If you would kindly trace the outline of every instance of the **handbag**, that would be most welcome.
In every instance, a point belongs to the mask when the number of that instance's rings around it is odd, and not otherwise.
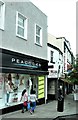
[[[28,102],[27,104],[27,108],[29,111],[30,107],[30,102]]]
[[[27,106],[27,102],[26,101],[22,104],[25,106]]]

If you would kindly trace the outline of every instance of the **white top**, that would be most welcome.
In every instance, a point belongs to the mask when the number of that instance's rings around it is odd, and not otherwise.
[[[22,100],[23,102],[28,100],[28,95],[26,91],[22,97]]]
[[[35,94],[31,94],[30,96],[30,100],[31,102],[35,102],[36,100],[36,95]]]
[[[6,92],[9,93],[11,92],[11,89],[9,83],[6,83]]]

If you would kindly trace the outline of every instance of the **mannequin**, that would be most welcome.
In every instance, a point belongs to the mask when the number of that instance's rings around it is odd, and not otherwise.
[[[10,83],[9,81],[6,81],[6,105],[9,105],[9,99],[11,90]]]
[[[15,86],[17,89],[18,91],[19,85],[19,76],[20,75],[16,74],[15,85]]]
[[[31,78],[30,76],[27,82],[28,91],[28,95],[30,95],[31,87],[32,89],[32,83]]]

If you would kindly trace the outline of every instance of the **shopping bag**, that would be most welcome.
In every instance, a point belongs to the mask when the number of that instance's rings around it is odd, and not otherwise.
[[[22,104],[25,106],[27,106],[27,102],[26,101]]]
[[[30,102],[28,102],[27,104],[27,108],[29,111],[30,107]]]

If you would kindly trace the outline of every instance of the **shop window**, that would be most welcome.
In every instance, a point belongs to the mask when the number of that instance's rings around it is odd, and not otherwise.
[[[11,104],[19,102],[20,100],[21,95],[22,91],[25,87],[25,82],[24,75],[15,74],[9,73],[10,74],[5,74],[4,78],[5,80],[5,84],[4,82],[5,88],[5,92],[6,90],[5,94],[7,92],[6,89],[7,80],[9,82],[11,90],[10,95],[10,97],[8,103]],[[6,99],[5,102],[6,104]]]
[[[37,82],[38,77],[34,75],[30,75],[32,76],[25,74],[11,73],[0,73],[0,108],[8,107],[8,105],[17,105],[20,101],[21,95],[23,90],[26,88],[27,90],[28,95],[30,94],[31,90],[35,90],[36,92],[37,97],[38,95],[38,85],[37,87],[38,82],[38,80]],[[7,91],[6,87],[9,83],[11,90],[9,96],[8,103],[7,100]],[[28,84],[28,80],[32,82],[30,82]]]
[[[24,39],[27,39],[27,18],[23,15],[21,13],[17,12],[16,17],[16,34],[19,38],[20,37]]]
[[[0,3],[0,29],[4,30],[4,21],[5,9],[5,5],[1,0]]]
[[[42,28],[40,26],[36,25],[35,26],[35,43],[38,45],[42,46]]]

